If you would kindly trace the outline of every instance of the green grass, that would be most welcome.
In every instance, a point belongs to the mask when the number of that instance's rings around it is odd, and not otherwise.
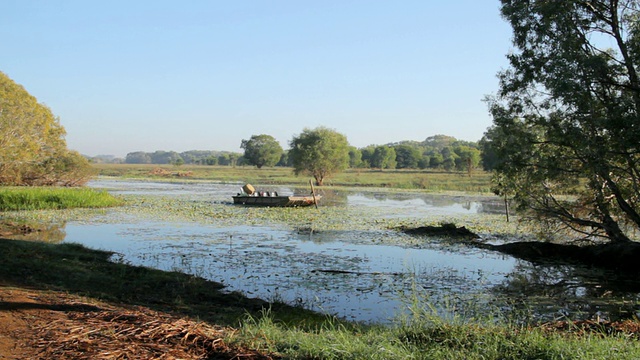
[[[275,315],[265,310],[260,317],[248,316],[241,328],[230,340],[266,352],[279,354],[288,359],[514,359],[637,359],[640,355],[640,345],[637,340],[621,335],[608,335],[604,333],[590,333],[579,335],[563,333],[554,333],[535,327],[526,327],[503,323],[477,321],[445,320],[426,309],[427,316],[418,316],[391,326],[371,326],[345,323],[329,318],[314,328],[306,326],[293,326],[280,323]]]
[[[221,166],[186,166],[134,164],[93,164],[98,171],[99,175],[128,178],[151,178],[182,181],[186,179],[249,183],[259,186],[278,184],[284,184],[308,186],[309,176],[294,176],[292,168],[276,167],[259,169],[248,166],[241,167]],[[424,190],[431,192],[454,191],[462,192],[489,193],[491,186],[491,174],[480,170],[474,171],[470,176],[465,172],[449,172],[426,170],[385,170],[363,169],[348,169],[325,180],[325,186],[348,186],[392,188]],[[158,176],[156,169],[164,169],[164,175]]]
[[[105,191],[99,191],[87,188],[62,188],[40,187],[4,187],[0,189],[0,211],[36,210],[53,209],[86,208],[93,208],[108,207],[120,205],[122,201],[109,194]]]

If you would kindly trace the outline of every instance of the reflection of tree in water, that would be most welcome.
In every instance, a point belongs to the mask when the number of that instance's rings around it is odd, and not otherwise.
[[[482,201],[478,209],[478,213],[493,214],[505,214],[505,205],[503,199],[499,199],[495,200]],[[510,206],[509,211],[511,215],[515,215],[514,209]]]
[[[562,265],[537,265],[524,261],[518,261],[512,272],[507,275],[503,283],[493,288],[494,293],[514,303],[533,308],[538,317],[549,317],[549,312],[557,315],[559,311],[566,315],[584,317],[590,317],[597,313],[605,313],[614,318],[626,317],[635,311],[634,306],[639,299],[640,285],[636,280],[622,277],[609,271],[590,269],[578,266]]]
[[[411,193],[363,192],[356,194],[366,198],[381,201],[389,200],[398,201],[422,200],[428,206],[439,208],[449,207],[459,205],[468,211],[477,206],[478,212],[493,213],[504,213],[504,205],[501,199],[497,199],[482,197],[454,196]]]
[[[66,223],[61,223],[44,225],[42,224],[24,224],[16,226],[7,226],[6,224],[2,226],[3,232],[2,237],[4,238],[17,240],[40,241],[50,243],[61,243],[66,237],[65,227]]]
[[[418,199],[424,201],[428,205],[435,207],[446,207],[461,203],[462,202],[461,198],[449,196],[407,193],[381,192],[365,192],[357,194],[369,199],[372,199],[380,201],[390,200],[395,201],[409,201]]]
[[[347,196],[358,196],[369,200],[373,200],[381,202],[386,201],[398,201],[398,202],[419,200],[424,202],[427,207],[440,208],[450,208],[455,206],[459,206],[466,211],[470,211],[474,210],[478,213],[495,214],[504,214],[505,210],[504,201],[498,197],[476,196],[458,196],[431,194],[404,192],[406,193],[375,191],[350,191],[328,190],[322,190],[323,199],[322,203],[326,205],[347,205]]]
[[[316,193],[323,196],[322,197],[320,204],[324,206],[326,205],[339,206],[345,206],[348,202],[347,197],[349,194],[348,192],[332,189],[321,189]]]
[[[356,193],[356,195],[360,195],[367,199],[371,199],[381,201],[390,200],[399,201],[403,201],[415,199],[416,197],[415,195],[405,194],[392,193],[378,192],[364,192],[360,193]]]

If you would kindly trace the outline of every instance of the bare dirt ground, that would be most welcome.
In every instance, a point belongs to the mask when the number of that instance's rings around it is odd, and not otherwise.
[[[228,328],[218,327],[146,308],[102,303],[66,293],[0,286],[0,359],[207,359],[272,359],[273,357],[256,351],[229,346],[223,341],[224,335],[235,330]]]

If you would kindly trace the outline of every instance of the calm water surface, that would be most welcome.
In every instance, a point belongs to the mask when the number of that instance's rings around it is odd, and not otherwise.
[[[408,293],[427,294],[434,302],[442,302],[446,299],[483,299],[490,303],[496,290],[518,292],[520,283],[548,282],[570,284],[559,288],[546,284],[544,297],[551,302],[545,305],[553,318],[564,307],[568,295],[577,298],[592,295],[583,275],[572,269],[543,269],[501,254],[460,246],[438,246],[382,245],[391,237],[407,237],[395,231],[382,229],[362,230],[332,230],[319,232],[297,231],[276,226],[248,224],[220,224],[155,220],[130,214],[115,221],[87,221],[66,223],[64,241],[80,243],[95,248],[116,251],[125,262],[167,270],[176,270],[196,275],[225,284],[227,291],[237,291],[267,300],[278,300],[354,320],[373,322],[386,322],[406,310]],[[346,206],[357,212],[361,209],[364,216],[372,211],[382,217],[421,218],[435,215],[458,215],[501,212],[499,201],[488,199],[412,194],[346,192],[326,194],[321,206]],[[131,194],[166,196],[233,207],[230,196],[238,191],[239,184],[175,184],[102,180],[94,182],[90,186],[107,189],[114,194]],[[271,188],[285,195],[303,191],[285,187]],[[581,300],[579,307],[589,306],[589,300]],[[296,211],[317,211],[310,207]],[[632,298],[634,294],[625,293],[626,298]]]

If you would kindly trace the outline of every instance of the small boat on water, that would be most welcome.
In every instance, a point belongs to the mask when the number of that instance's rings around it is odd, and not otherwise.
[[[321,195],[315,195],[312,191],[312,195],[308,196],[288,196],[278,195],[277,192],[258,192],[249,184],[247,184],[241,188],[243,192],[236,195],[232,196],[234,204],[238,204],[250,206],[277,207],[304,207],[313,205],[317,206],[317,202],[321,199]]]
[[[271,207],[301,207],[314,205],[322,197],[316,194],[315,198],[311,196],[253,196],[240,194],[240,195],[233,196],[234,204]]]

